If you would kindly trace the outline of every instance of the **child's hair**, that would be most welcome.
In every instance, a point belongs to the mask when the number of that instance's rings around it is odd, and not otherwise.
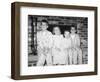
[[[71,33],[69,31],[65,30],[64,33],[66,32]]]
[[[70,27],[70,31],[71,33],[71,29],[74,28],[75,28],[76,32],[74,33],[77,33],[77,29],[75,25],[73,25]]]
[[[48,25],[48,21],[46,20],[41,20],[41,26],[43,21],[45,23]]]

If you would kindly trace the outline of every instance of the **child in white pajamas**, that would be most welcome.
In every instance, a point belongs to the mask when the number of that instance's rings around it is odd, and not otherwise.
[[[46,65],[49,65],[47,66],[52,65],[52,58],[51,54],[52,40],[52,33],[47,30],[48,26],[48,25],[46,21],[42,21],[41,25],[42,31],[38,32],[37,35],[37,47],[38,59],[37,66],[44,66],[44,65],[46,61]]]
[[[61,36],[60,28],[58,27],[54,27],[53,30],[54,33],[53,38],[53,44],[52,51],[53,61],[53,65],[65,65],[66,61],[65,55],[63,51],[63,43],[62,45],[63,41],[64,38],[62,34]]]
[[[64,31],[64,38],[65,36],[63,44],[64,49],[63,49],[66,55],[66,64],[69,65],[67,64],[71,65],[72,63],[72,52],[73,54],[72,49],[72,41],[70,36],[70,32],[66,31]]]
[[[80,38],[78,34],[76,34],[76,28],[75,27],[71,27],[71,37],[72,41],[73,53],[73,64],[82,64],[82,51],[80,47]]]

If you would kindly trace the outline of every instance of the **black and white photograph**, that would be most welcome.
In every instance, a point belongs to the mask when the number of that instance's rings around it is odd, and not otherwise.
[[[37,66],[53,66],[70,65],[77,65],[88,64],[88,18],[86,17],[80,17],[62,16],[56,16],[38,15],[28,15],[28,42],[27,40],[28,44],[28,67]]]
[[[28,3],[14,2],[16,3],[12,3],[12,57],[11,55],[12,63],[12,78],[17,79],[28,79],[43,78],[60,77],[75,76],[92,75],[96,75],[97,73],[97,7],[87,6],[68,5],[46,4],[32,3]]]

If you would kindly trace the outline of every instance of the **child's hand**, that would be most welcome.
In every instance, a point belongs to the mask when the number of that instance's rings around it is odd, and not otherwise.
[[[51,48],[44,48],[44,54],[47,55],[45,54],[49,53],[50,49]]]
[[[61,51],[61,49],[60,48],[56,48],[57,51]]]

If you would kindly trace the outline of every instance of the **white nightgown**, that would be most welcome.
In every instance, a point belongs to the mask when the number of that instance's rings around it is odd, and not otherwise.
[[[53,64],[57,65],[55,64],[59,65],[62,64],[66,64],[66,59],[63,49],[63,39],[64,39],[62,35],[53,35],[53,45],[52,52],[53,60]]]

